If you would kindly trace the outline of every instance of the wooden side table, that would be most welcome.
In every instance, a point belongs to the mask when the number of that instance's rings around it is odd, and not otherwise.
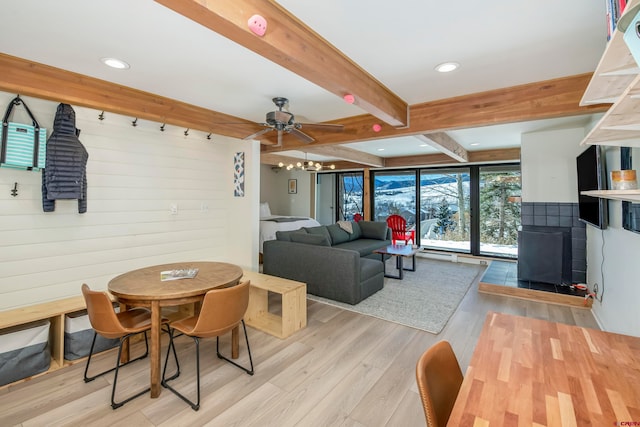
[[[305,327],[307,323],[306,296],[306,284],[300,282],[255,272],[245,271],[243,278],[251,281],[250,290],[249,306],[245,315],[245,321],[247,325],[280,338],[287,338],[295,332]],[[269,312],[268,292],[279,294],[282,300],[282,310],[281,315]]]

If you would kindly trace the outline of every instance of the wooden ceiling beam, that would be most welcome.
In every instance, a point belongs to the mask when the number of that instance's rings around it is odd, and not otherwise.
[[[420,135],[416,135],[416,138],[456,160],[460,162],[468,162],[468,152],[456,141],[445,133],[443,132],[435,132],[433,133]]]
[[[328,157],[354,162],[373,167],[385,167],[385,159],[381,157],[370,154],[349,148],[335,145],[327,146],[329,145],[321,146],[310,145],[306,148],[306,152],[321,155]]]
[[[402,129],[385,126],[377,133],[372,129],[372,125],[377,122],[375,117],[368,115],[350,117],[334,121],[344,125],[344,131],[332,133],[316,131],[307,133],[316,139],[315,145],[328,145],[423,134],[459,129],[543,119],[573,116],[607,111],[611,104],[600,104],[589,106],[579,106],[580,100],[591,78],[591,73],[583,74],[504,88],[412,105],[410,109],[410,126]],[[286,148],[294,150],[303,145],[292,137],[284,140]]]
[[[416,156],[404,156],[388,158],[385,159],[385,167],[390,168],[413,167],[426,167],[430,166],[459,165],[459,163],[446,154],[441,153]],[[497,162],[520,161],[520,148],[497,149],[468,152],[469,158],[469,163],[484,163]],[[346,170],[367,168],[367,166],[356,162],[349,162],[339,161],[337,162],[331,162],[336,165],[336,170]]]
[[[192,129],[237,138],[241,138],[262,127],[250,121],[135,89],[11,56],[0,53],[0,90],[13,93],[89,108]],[[215,123],[242,123],[244,126],[214,124]]]
[[[335,47],[274,1],[243,0],[157,0],[155,1],[287,69],[296,74],[340,97],[350,94],[355,96],[355,104],[374,116],[392,126],[406,126],[409,114],[406,102],[356,64]],[[248,19],[255,14],[259,14],[268,22],[266,34],[260,38],[248,29]]]

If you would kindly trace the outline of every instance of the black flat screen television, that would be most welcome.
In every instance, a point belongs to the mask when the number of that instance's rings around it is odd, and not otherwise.
[[[606,229],[608,220],[607,205],[606,199],[595,197],[582,195],[581,192],[591,190],[605,190],[607,187],[607,178],[604,158],[599,145],[591,145],[577,157],[578,200],[579,210],[579,219],[584,222],[600,229]]]

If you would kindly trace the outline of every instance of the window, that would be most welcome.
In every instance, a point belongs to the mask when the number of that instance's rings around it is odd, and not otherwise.
[[[468,168],[445,170],[421,170],[420,175],[420,210],[421,214],[419,244],[426,248],[452,250],[464,252],[470,252],[470,176]]]
[[[337,190],[339,212],[338,213],[338,220],[353,220],[356,214],[363,215],[364,187],[364,176],[362,172],[353,172],[351,173],[338,173],[338,192]]]
[[[372,174],[373,190],[373,219],[376,221],[385,221],[388,216],[392,214],[398,214],[405,218],[407,222],[407,229],[415,228],[416,222],[420,218],[416,211],[416,171],[411,171],[379,171]]]

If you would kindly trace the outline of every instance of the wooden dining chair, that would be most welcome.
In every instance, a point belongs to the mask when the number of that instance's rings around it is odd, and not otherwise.
[[[206,293],[202,303],[199,315],[176,321],[171,324],[170,333],[170,342],[164,366],[161,384],[190,405],[196,412],[200,406],[200,355],[199,344],[201,338],[207,338],[216,337],[216,351],[217,357],[226,361],[243,370],[250,375],[254,375],[254,369],[245,322],[243,318],[248,306],[250,281],[246,281],[234,286],[211,290]],[[167,364],[171,349],[175,352],[175,343],[176,331],[192,338],[196,348],[196,381],[197,397],[195,403],[169,385],[168,382],[180,376],[180,367],[176,357],[176,373],[170,377],[166,378]],[[242,366],[221,354],[219,348],[219,337],[231,331],[240,324],[242,324],[249,358],[249,368]]]
[[[87,284],[83,284],[81,289],[85,300],[88,315],[94,334],[84,373],[84,382],[91,382],[98,377],[115,370],[111,396],[111,405],[113,409],[117,408],[149,391],[149,387],[119,402],[115,402],[115,397],[119,368],[133,362],[147,357],[149,349],[146,331],[151,329],[151,316],[149,310],[142,308],[136,308],[116,313],[111,300],[106,292],[92,291]],[[108,339],[120,339],[116,363],[116,366],[92,376],[88,376],[89,369],[96,341],[98,334]],[[144,354],[125,363],[121,363],[123,344],[128,341],[130,337],[137,334],[144,334],[146,348]],[[162,319],[163,326],[169,323],[167,319]]]
[[[449,342],[444,340],[435,344],[425,351],[419,359],[416,366],[416,379],[424,410],[427,423],[429,427],[444,427],[447,423],[463,380],[463,375],[455,354]]]

